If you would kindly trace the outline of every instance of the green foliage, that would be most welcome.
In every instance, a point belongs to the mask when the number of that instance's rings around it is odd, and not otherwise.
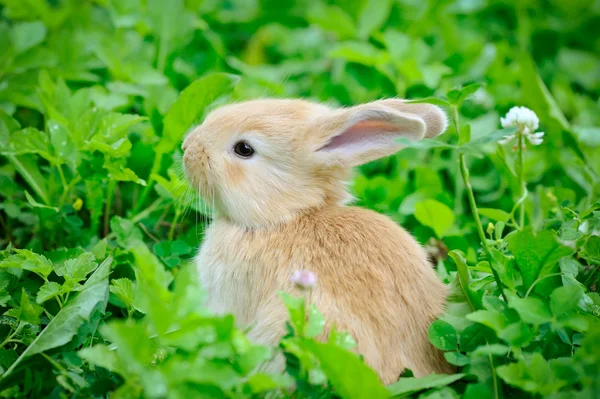
[[[0,397],[124,397],[128,398],[253,397],[384,398],[595,397],[600,390],[600,297],[598,291],[600,252],[599,28],[600,8],[597,1],[577,0],[573,4],[559,1],[284,1],[144,1],[0,0],[0,248]],[[350,335],[332,328],[325,342],[319,340],[326,321],[308,298],[280,294],[289,312],[288,333],[275,348],[253,344],[230,316],[209,314],[194,269],[189,265],[212,211],[189,187],[181,172],[181,143],[186,133],[216,105],[260,96],[303,97],[343,106],[393,96],[439,105],[447,111],[451,123],[445,136],[415,142],[401,141],[406,148],[396,155],[360,167],[352,187],[358,204],[389,215],[422,242],[450,292],[446,314],[430,326],[429,339],[457,369],[457,374],[414,377],[407,369],[392,386],[383,387],[374,372],[353,351],[356,344]],[[500,128],[499,118],[515,105],[528,106],[538,115],[545,142],[522,152],[496,142],[506,136],[520,134],[516,128]],[[283,376],[265,372],[261,363],[283,357],[287,366]]]

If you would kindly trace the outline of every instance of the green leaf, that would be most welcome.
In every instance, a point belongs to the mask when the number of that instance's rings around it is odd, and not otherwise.
[[[96,269],[98,265],[95,261],[95,256],[91,253],[87,252],[80,255],[75,259],[69,259],[63,263],[55,265],[55,271],[57,275],[64,277],[67,282],[72,283],[76,283],[82,281],[90,273]]]
[[[134,302],[134,307],[138,310],[147,314],[152,325],[160,335],[164,335],[176,320],[177,313],[170,309],[171,303],[173,300],[173,295],[167,288],[173,280],[173,275],[165,269],[160,261],[149,249],[143,242],[139,242],[129,249],[134,256],[135,262],[136,287],[137,289]]]
[[[110,163],[105,163],[104,167],[109,171],[109,177],[113,179],[118,181],[129,182],[133,182],[141,185],[146,187],[146,182],[138,176],[136,174],[133,170],[121,166],[115,165],[109,162]]]
[[[148,248],[143,242],[138,242],[129,249],[134,256],[136,262],[135,264],[144,279],[150,280],[157,283],[160,287],[167,288],[173,280],[173,275],[168,271],[164,267],[158,259]]]
[[[560,317],[558,321],[558,325],[570,328],[576,331],[582,332],[587,332],[591,323],[589,322],[592,320],[596,321],[590,317],[587,317],[582,314],[575,313],[571,313]]]
[[[486,338],[489,334],[488,329],[480,324],[474,323],[468,326],[461,331],[459,335],[459,340],[460,350],[463,352],[471,352],[475,350],[481,345],[486,344]]]
[[[564,130],[569,130],[570,126],[568,121],[565,117],[560,108],[537,72],[534,60],[528,53],[522,51],[520,60],[521,66],[521,87],[523,95],[529,105],[538,115],[540,119],[546,123],[552,123],[556,128]]]
[[[43,308],[31,302],[27,293],[23,287],[21,293],[21,299],[18,319],[25,322],[35,325],[40,325],[40,320],[39,315],[43,312]]]
[[[249,376],[247,383],[250,387],[253,393],[260,393],[270,391],[277,389],[284,389],[288,388],[293,384],[293,380],[287,374],[279,375],[272,375],[260,373]]]
[[[580,263],[575,260],[572,258],[565,257],[560,260],[559,264],[561,273],[566,276],[570,276],[574,278],[579,274]]]
[[[455,261],[458,270],[457,279],[464,294],[472,310],[482,309],[482,302],[481,295],[472,290],[470,285],[471,281],[471,276],[464,253],[458,250],[451,250],[448,255]]]
[[[331,329],[329,336],[328,342],[335,345],[347,350],[351,350],[356,348],[357,344],[353,337],[347,332],[338,330],[334,324]]]
[[[435,320],[430,326],[428,331],[429,339],[433,345],[439,349],[449,351],[457,349],[458,343],[458,336],[456,331],[454,327],[448,323],[444,321],[440,320]]]
[[[360,39],[366,39],[375,31],[379,30],[387,20],[394,1],[388,0],[368,0],[363,3],[362,10],[358,16],[357,33]]]
[[[87,348],[83,348],[78,352],[78,356],[90,363],[97,366],[102,367],[112,372],[116,372],[121,374],[125,374],[119,366],[119,360],[116,351],[109,350],[107,346],[100,344]]]
[[[467,315],[467,319],[484,325],[498,332],[502,331],[504,328],[506,323],[502,315],[497,312],[493,311],[485,310],[480,310]]]
[[[190,40],[190,36],[194,28],[194,21],[193,14],[187,11],[183,0],[173,0],[167,3],[160,0],[148,0],[148,13],[151,24],[159,43],[158,68],[162,71],[164,71],[167,58],[176,47],[178,43],[185,39]]]
[[[425,97],[425,98],[410,100],[406,100],[405,102],[406,104],[410,104],[427,103],[440,106],[447,106],[445,107],[452,105],[446,100],[441,98],[435,97]]]
[[[582,287],[579,285],[570,285],[568,286],[560,287],[554,290],[550,296],[550,307],[554,316],[559,317],[566,315],[574,311],[578,308],[578,304],[584,293]]]
[[[596,54],[570,48],[562,47],[559,52],[557,61],[561,68],[568,72],[570,78],[577,82],[589,90],[599,89],[600,85],[596,76],[600,76],[599,59],[596,52]]]
[[[45,178],[41,175],[39,167],[33,156],[20,156],[4,154],[10,163],[29,185],[38,196],[42,199],[45,204],[49,204]],[[0,154],[6,151],[11,134],[19,130],[20,126],[18,122],[0,109]]]
[[[498,337],[502,339],[512,346],[515,347],[523,347],[528,345],[535,339],[537,334],[536,330],[531,328],[531,325],[521,322],[517,322],[509,325],[497,333]]]
[[[347,61],[362,64],[368,66],[375,66],[384,63],[389,59],[389,55],[367,42],[347,41],[336,45],[328,54],[328,57],[335,59],[343,59]]]
[[[388,387],[392,397],[405,397],[417,392],[427,389],[443,387],[451,384],[463,378],[466,374],[453,374],[449,375],[441,374],[431,374],[420,378],[401,378],[395,383]]]
[[[519,362],[501,366],[497,368],[497,374],[507,383],[525,391],[546,396],[557,391],[568,383],[567,382],[556,378],[548,363],[540,353],[534,353],[529,359],[525,359]]]
[[[325,320],[323,316],[319,311],[314,304],[310,304],[309,310],[308,321],[306,325],[306,329],[305,333],[307,337],[312,338],[317,336],[323,332],[325,324]]]
[[[62,163],[67,163],[74,170],[76,167],[78,154],[77,149],[71,139],[71,135],[65,126],[56,121],[51,120],[47,122],[50,139],[55,157]]]
[[[16,254],[10,256],[0,262],[0,268],[15,268],[32,271],[40,276],[40,277],[45,278],[52,272],[53,268],[52,263],[45,257],[43,255],[37,254],[28,250],[15,249]]]
[[[180,143],[186,131],[196,123],[203,117],[207,107],[220,97],[231,92],[239,81],[239,76],[222,73],[213,73],[201,78],[190,84],[187,88],[183,90],[176,102],[172,105],[164,119],[164,133],[161,141],[156,150],[159,154],[167,153],[174,149],[176,145]]]
[[[143,364],[149,364],[153,361],[158,349],[155,344],[148,336],[145,326],[139,323],[134,323],[130,320],[125,321],[121,320],[116,320],[106,324],[100,328],[100,332],[114,344],[110,346],[117,349],[117,361],[114,356],[107,354],[107,350],[103,349],[96,349],[97,353],[84,353],[84,356],[89,354],[89,360],[102,367],[106,366],[114,368],[125,376],[129,375],[130,370],[143,370]],[[154,382],[159,385],[162,380],[158,380]],[[119,367],[120,364],[127,365],[127,367]]]
[[[521,277],[518,272],[514,258],[513,258],[494,248],[489,248],[491,254],[494,261],[493,266],[497,272],[503,284],[508,288],[512,290],[516,290],[516,287],[521,285]]]
[[[119,278],[111,281],[110,289],[110,293],[116,296],[127,308],[131,308],[133,306],[135,291],[135,283],[127,278]]]
[[[350,39],[354,37],[356,31],[352,17],[340,7],[333,5],[327,5],[320,3],[314,3],[308,11],[307,17],[310,22],[318,26],[325,31],[335,32],[340,39]]]
[[[469,364],[470,360],[469,357],[459,352],[445,352],[444,355],[445,359],[451,364],[457,366],[462,367],[468,364]]]
[[[509,352],[510,348],[507,346],[499,344],[487,344],[479,347],[474,351],[472,352],[472,356],[487,356],[491,355],[498,356],[505,356]]]
[[[32,355],[39,353],[67,344],[77,333],[80,327],[85,321],[89,319],[95,309],[100,309],[103,313],[106,306],[108,298],[108,275],[113,258],[109,256],[98,268],[91,277],[87,280],[79,294],[72,300],[57,314],[37,337],[23,352],[19,357],[4,374],[0,377],[0,381],[4,381],[24,359]]]
[[[110,227],[111,231],[115,234],[117,242],[121,247],[128,248],[132,246],[138,245],[143,239],[142,233],[138,227],[131,221],[127,219],[122,218],[119,216],[114,216],[110,222]]]
[[[355,354],[336,346],[329,344],[306,341],[302,344],[310,350],[319,361],[321,367],[327,376],[331,384],[341,397],[356,399],[362,398],[366,399],[389,398],[389,391],[382,385],[376,373],[371,369]]]
[[[300,297],[295,297],[289,294],[284,292],[280,292],[279,295],[283,301],[289,313],[290,317],[290,321],[295,331],[298,336],[303,336],[305,331],[306,325],[306,319],[305,302],[304,298]]]
[[[5,153],[14,155],[27,154],[38,154],[50,162],[55,164],[57,163],[56,159],[52,154],[50,143],[49,135],[37,129],[29,127],[13,133],[10,138],[7,151]]]
[[[573,253],[573,250],[565,246],[559,244],[554,233],[550,231],[543,231],[534,236],[532,228],[527,228],[516,233],[510,237],[508,246],[515,258],[523,279],[524,288],[527,289],[537,280],[559,271],[558,260]],[[556,283],[556,279],[552,279],[547,278],[539,282],[533,290],[542,295],[547,295]]]
[[[16,54],[21,54],[43,42],[46,36],[47,32],[45,25],[39,21],[35,21],[31,22],[22,22],[14,25],[11,31],[13,46]]]
[[[505,223],[510,219],[510,215],[509,213],[499,209],[485,208],[478,208],[478,213],[482,216],[488,217],[490,219],[496,221],[500,221]]]
[[[480,88],[484,85],[480,83],[473,83],[465,86],[462,86],[455,89],[451,89],[447,94],[448,101],[452,104],[459,106],[472,94],[476,92]]]
[[[531,297],[521,298],[514,294],[507,292],[509,306],[517,311],[523,321],[536,325],[547,323],[552,321],[552,316],[546,304],[539,299]]]
[[[461,132],[459,136],[459,144],[458,142],[459,147],[463,146],[471,141],[471,125],[469,124],[463,124],[462,128],[460,128]]]
[[[7,304],[12,298],[13,297],[2,290],[0,290],[0,306],[5,307],[7,307]]]
[[[420,223],[426,226],[431,227],[439,238],[443,237],[453,224],[455,219],[454,214],[450,208],[437,200],[429,199],[415,205],[415,213],[414,215]]]
[[[157,174],[153,174],[150,178],[155,180],[158,184],[164,188],[168,195],[172,200],[183,201],[188,201],[181,198],[185,198],[186,194],[191,190],[190,184],[171,167],[167,172],[169,179],[167,179],[162,176]]]
[[[460,397],[455,390],[449,387],[443,387],[445,388],[431,390],[431,391],[424,393],[419,396],[419,399],[459,399]]]
[[[409,148],[413,148],[422,150],[426,150],[438,148],[445,148],[454,149],[459,148],[455,145],[450,144],[440,141],[431,139],[413,140],[406,137],[401,137],[397,139],[397,142],[404,146]]]
[[[505,137],[516,133],[517,129],[512,127],[494,131],[488,134],[482,136],[475,140],[469,142],[461,146],[461,150],[466,151],[470,153],[475,155],[480,151],[483,146],[493,143],[496,143],[500,140]]]
[[[585,244],[585,249],[587,253],[587,255],[593,258],[593,259],[600,260],[600,237],[594,235],[589,237]]]
[[[59,212],[59,209],[56,207],[49,206],[42,204],[37,201],[30,195],[28,191],[24,191],[25,196],[27,201],[32,207],[37,208],[42,208],[51,210],[55,212]]]
[[[37,294],[36,301],[39,305],[40,304],[59,295],[61,288],[60,284],[53,282],[46,282],[40,289]]]

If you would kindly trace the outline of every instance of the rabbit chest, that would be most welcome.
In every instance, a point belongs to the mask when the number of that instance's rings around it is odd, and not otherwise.
[[[240,325],[245,325],[252,320],[262,304],[273,299],[279,290],[289,286],[287,268],[283,272],[281,265],[290,263],[290,253],[276,245],[270,245],[270,233],[252,231],[216,219],[208,228],[196,259],[196,264],[201,285],[205,291],[207,298],[206,305],[212,311],[218,314],[232,313]]]

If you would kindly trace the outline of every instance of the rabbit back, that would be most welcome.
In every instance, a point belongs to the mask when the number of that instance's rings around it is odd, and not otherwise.
[[[451,370],[439,352],[430,344],[427,333],[429,325],[443,312],[447,291],[444,285],[437,277],[422,248],[411,235],[387,217],[366,209],[340,206],[331,206],[308,212],[288,223],[266,229],[247,229],[218,218],[208,229],[197,259],[201,282],[207,292],[209,308],[216,312],[233,313],[241,327],[252,326],[250,337],[260,343],[275,344],[284,335],[287,313],[277,293],[283,291],[300,294],[289,280],[294,270],[307,269],[317,274],[318,282],[310,296],[311,300],[324,315],[327,322],[324,334],[321,338],[325,338],[334,323],[338,329],[347,331],[357,340],[357,351],[365,356],[365,361],[378,372],[384,382],[394,382],[404,368],[410,368],[416,376]]]

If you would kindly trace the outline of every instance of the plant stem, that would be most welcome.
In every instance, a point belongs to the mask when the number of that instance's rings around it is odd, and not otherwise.
[[[160,72],[164,72],[166,64],[167,55],[167,47],[166,45],[167,41],[165,32],[165,28],[163,27],[159,41],[158,47],[157,62],[157,67]]]
[[[163,206],[163,202],[162,198],[159,198],[153,202],[150,206],[133,217],[131,220],[134,224],[137,224],[146,217],[153,212],[158,209],[162,204]],[[114,238],[115,235],[114,232],[109,234],[106,236],[109,240],[110,239]]]
[[[520,207],[519,222],[520,230],[524,229],[525,211],[525,202],[524,197],[526,194],[526,188],[524,176],[524,153],[523,149],[524,145],[524,138],[521,130],[517,131],[518,152],[517,169],[519,189],[519,197],[521,200]]]
[[[137,214],[144,204],[152,188],[154,182],[153,175],[158,173],[161,165],[163,154],[159,152],[155,154],[154,161],[149,175],[146,187],[144,189],[133,210],[133,214]]]
[[[464,212],[463,207],[463,203],[462,199],[464,195],[464,185],[462,181],[458,176],[460,172],[460,165],[458,168],[457,175],[455,181],[455,192],[456,204],[455,202],[454,210],[455,214],[461,214]],[[459,155],[460,157],[460,150],[457,151]]]
[[[527,291],[524,298],[527,298],[531,292],[539,282],[547,278],[559,276],[562,276],[562,273],[552,273],[537,279],[534,281]]]
[[[61,365],[49,356],[46,354],[42,352],[41,355],[57,369],[62,372],[67,373],[67,370]]]
[[[591,268],[588,274],[584,283],[586,286],[589,284],[591,278],[595,275],[596,271],[600,268],[600,265],[598,265],[593,268]]]
[[[15,335],[16,331],[11,334],[1,343],[0,344],[0,348],[2,348],[7,344],[11,342],[14,335]]]
[[[494,390],[494,399],[499,399],[499,395],[498,386],[497,376],[494,364],[492,354],[488,355],[492,371],[492,379]]]
[[[156,231],[163,222],[166,216],[171,208],[172,205],[168,206],[167,206],[161,215],[158,220],[153,227],[153,231]]]
[[[22,342],[19,340],[13,340],[12,338],[20,332],[24,325],[24,323],[22,322],[20,322],[16,329],[10,333],[8,337],[1,343],[0,344],[0,348],[2,348],[7,344],[13,342]]]
[[[157,209],[159,208],[163,201],[162,198],[159,198],[152,203],[152,204],[142,211],[137,214],[131,219],[133,223],[136,223],[142,220]]]
[[[111,180],[109,183],[107,190],[107,195],[105,209],[104,217],[103,236],[107,236],[109,231],[110,213],[111,213],[112,205],[113,198],[115,189],[116,189],[117,181]]]
[[[60,164],[57,164],[56,166],[60,176],[61,182],[63,186],[63,192],[67,192],[68,190],[68,186],[64,173]]]
[[[75,176],[68,185],[67,189],[63,192],[63,194],[60,199],[59,206],[62,206],[66,200],[69,194],[77,183],[81,180],[81,176]]]
[[[30,186],[38,195],[42,200],[45,205],[51,205],[47,194],[42,182],[38,182],[35,178],[29,171],[25,165],[19,157],[12,155],[6,155],[7,158]]]
[[[5,230],[8,242],[12,241],[12,238],[10,229],[7,223],[1,213],[0,214],[0,224],[4,229]]]
[[[158,238],[148,231],[148,230],[143,223],[140,222],[136,224],[138,225],[136,226],[140,227],[145,234],[156,243],[159,243],[160,241]]]
[[[175,216],[170,227],[169,233],[168,234],[168,238],[170,241],[173,240],[175,228],[178,222],[181,215],[181,211],[180,211],[179,207],[175,207]]]
[[[468,197],[472,214],[475,221],[478,234],[485,252],[488,258],[493,276],[504,300],[507,301],[501,280],[495,269],[492,265],[494,261],[488,244],[478,211],[474,194],[470,180],[470,176],[466,164],[465,155],[461,152],[459,155],[459,163],[461,174]],[[458,119],[458,109],[455,104],[452,108],[452,120],[457,133],[460,135]]]

